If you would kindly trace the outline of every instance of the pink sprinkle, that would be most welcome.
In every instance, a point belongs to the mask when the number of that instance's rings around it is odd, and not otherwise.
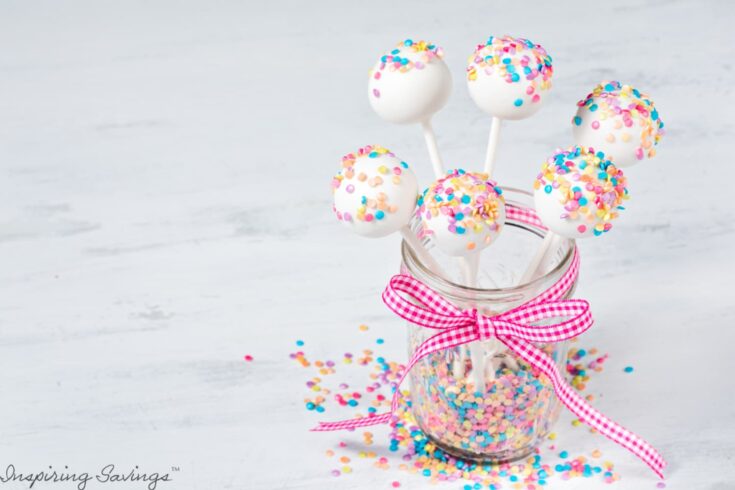
[[[599,129],[600,125],[599,121],[594,121],[591,123],[591,127],[596,130]]]
[[[347,186],[345,190],[346,190],[347,193],[353,193],[355,189],[354,190],[354,185],[351,184]]]
[[[579,232],[580,233],[585,233],[586,229],[587,229],[585,225],[581,224],[583,225],[579,225],[577,229]]]
[[[666,487],[666,484],[663,482],[658,482],[656,486],[657,488],[661,489]]]
[[[380,91],[377,89],[373,89],[373,94],[376,98],[380,98]]]
[[[540,96],[537,94],[535,94],[532,98],[532,103],[536,103],[540,101]]]
[[[642,160],[644,158],[644,154],[642,148],[641,149],[640,147],[636,149],[635,154],[635,155],[638,160]]]
[[[396,488],[400,487],[400,482],[396,481],[393,481],[391,485],[392,485],[393,488]]]
[[[334,470],[331,472],[332,476],[336,477],[340,476],[341,472],[338,470]]]
[[[244,360],[250,362],[254,360],[253,356],[249,355],[245,355],[244,358]]]
[[[377,80],[381,78],[381,73],[380,71],[376,71],[374,77]]]
[[[418,62],[418,61],[414,63],[414,66],[415,68],[420,70],[424,68],[424,64],[422,62]]]

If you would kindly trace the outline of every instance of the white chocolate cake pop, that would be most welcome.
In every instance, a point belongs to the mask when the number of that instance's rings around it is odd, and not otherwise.
[[[466,172],[462,170],[453,170],[429,186],[419,199],[419,213],[425,233],[432,235],[437,247],[449,255],[466,257],[479,252],[491,244],[498,236],[505,222],[505,203],[501,190],[494,181],[487,180],[487,174]]]
[[[573,136],[577,145],[602,151],[620,167],[628,167],[648,158],[652,158],[656,155],[655,148],[664,133],[664,125],[652,101],[648,96],[629,85],[623,85],[617,81],[606,81],[597,85],[587,97],[577,103],[578,109],[572,120]]]
[[[415,174],[409,169],[407,164],[383,147],[375,145],[362,148],[343,157],[342,162],[343,167],[333,180],[334,210],[339,220],[348,226],[357,234],[368,237],[382,237],[398,231],[408,224],[415,210],[418,191],[418,184]]]
[[[398,43],[396,48],[381,57],[369,74],[369,100],[374,110],[381,118],[394,123],[405,124],[425,122],[445,105],[451,91],[452,83],[451,75],[443,59],[443,50],[430,42],[408,40]]]
[[[601,235],[611,229],[613,220],[618,217],[622,202],[628,198],[627,180],[622,171],[601,152],[596,152],[591,148],[575,146],[565,150],[558,150],[544,164],[534,183],[534,196],[536,212],[543,223],[555,234],[572,239]]]
[[[470,56],[467,68],[467,83],[471,97],[479,108],[489,114],[500,119],[517,120],[529,117],[537,112],[547,97],[550,89],[553,71],[551,58],[542,46],[525,39],[508,36],[498,37],[491,36],[485,44],[478,45],[474,53]]]

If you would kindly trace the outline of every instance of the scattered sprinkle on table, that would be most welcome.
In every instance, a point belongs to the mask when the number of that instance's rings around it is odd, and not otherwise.
[[[634,371],[634,368],[631,366],[627,366],[624,368],[624,372],[626,373],[630,373]]]

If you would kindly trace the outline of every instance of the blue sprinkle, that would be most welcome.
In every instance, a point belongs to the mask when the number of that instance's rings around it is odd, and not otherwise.
[[[634,370],[635,369],[631,366],[627,366],[624,368],[624,372],[629,373],[633,372]]]
[[[517,107],[519,107],[523,104],[523,100],[520,98],[519,98],[514,101],[514,105]]]
[[[501,61],[505,64],[509,64],[511,63],[511,59],[509,58],[505,58]]]
[[[368,154],[369,158],[374,158],[378,157],[378,153],[376,152],[372,152]]]
[[[304,345],[304,341],[302,340],[297,340],[296,343],[297,346],[302,346]]]
[[[469,195],[465,195],[461,198],[461,202],[464,204],[469,204],[471,200],[471,199]]]
[[[518,82],[520,78],[518,74],[517,73],[513,73],[511,76],[511,80],[514,82]]]
[[[378,220],[382,220],[383,219],[385,215],[383,211],[381,210],[377,210],[375,214],[375,218]]]
[[[320,406],[316,406],[316,410],[318,413],[322,413],[326,410],[325,409],[323,406],[319,405]]]
[[[615,85],[609,83],[605,85],[604,90],[610,92],[616,90],[616,89]]]
[[[575,116],[573,120],[574,124],[578,126],[580,126],[582,123],[582,118],[579,116]]]
[[[352,407],[354,407],[358,405],[358,402],[356,400],[352,399],[348,401],[348,405]]]
[[[462,227],[456,227],[456,233],[459,234],[464,234],[466,230]]]
[[[400,164],[404,169],[408,169],[409,167],[407,163],[403,161],[401,161]]]
[[[424,469],[423,471],[423,475],[429,477],[427,476],[431,476],[431,470],[429,469]]]
[[[598,108],[598,106],[597,104],[594,104],[590,105],[589,109],[591,112],[595,112]]]
[[[547,194],[550,194],[552,192],[553,188],[551,185],[546,185],[544,189]]]
[[[464,219],[464,214],[460,212],[455,214],[455,219],[458,221],[460,221]]]
[[[412,47],[413,41],[409,39],[404,41],[404,46],[410,47],[411,45]]]
[[[587,198],[583,197],[579,199],[578,202],[580,206],[585,206],[588,202]]]
[[[656,120],[658,119],[658,114],[657,110],[654,109],[651,113],[651,119],[655,121]]]
[[[400,50],[398,49],[393,49],[391,52],[391,54],[395,55],[400,53]]]
[[[380,338],[379,337],[376,341],[377,344],[382,344],[384,343],[384,339]]]
[[[306,405],[307,410],[314,410],[315,406],[316,405],[312,402],[308,402]]]
[[[567,451],[563,451],[559,453],[559,457],[566,459],[568,457],[568,453]]]

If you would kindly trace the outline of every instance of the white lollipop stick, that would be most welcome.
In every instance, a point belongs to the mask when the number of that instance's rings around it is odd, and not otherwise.
[[[422,122],[422,129],[435,175],[437,179],[442,177],[444,173],[443,163],[437,146],[436,138],[430,119],[428,119]]]
[[[470,378],[475,387],[475,391],[484,394],[486,390],[484,379],[485,370],[484,353],[484,346],[478,341],[474,341],[468,345],[472,367],[470,374]],[[476,253],[460,258],[463,265],[463,272],[464,280],[466,285],[473,288],[477,286],[477,275],[479,268],[479,263],[480,253]],[[475,307],[476,303],[471,305]]]
[[[484,172],[487,173],[489,178],[491,177],[493,170],[494,163],[499,140],[501,121],[501,119],[497,117],[493,117],[489,134],[489,139],[486,154]]]

